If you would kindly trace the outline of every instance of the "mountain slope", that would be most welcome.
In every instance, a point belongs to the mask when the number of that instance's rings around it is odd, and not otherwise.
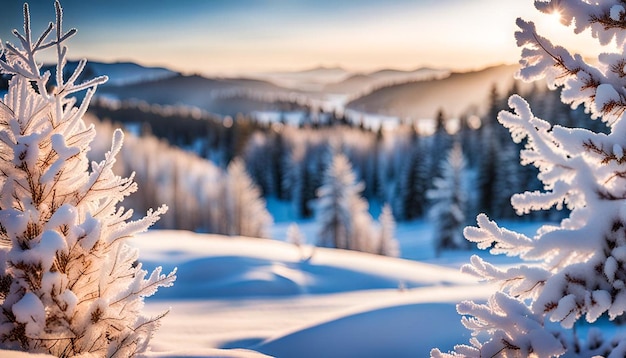
[[[375,88],[414,81],[428,81],[447,77],[451,71],[440,69],[421,68],[411,71],[407,71],[392,69],[386,69],[380,70],[367,74],[355,74],[341,81],[325,85],[323,91],[329,93],[338,93],[356,95],[365,93]]]
[[[348,103],[348,108],[364,112],[392,115],[417,119],[426,118],[433,118],[439,109],[443,108],[448,117],[458,116],[474,105],[479,113],[486,108],[490,91],[495,84],[499,92],[507,91],[514,83],[513,76],[519,65],[502,65],[488,68],[478,71],[459,73],[453,73],[448,77],[442,79],[430,81],[418,81],[383,87]]]
[[[127,85],[142,82],[164,79],[178,75],[179,73],[163,67],[154,67],[144,66],[136,63],[128,62],[119,62],[107,63],[95,61],[88,61],[82,75],[83,80],[99,76],[106,75],[109,79],[105,86],[114,86]],[[73,72],[79,62],[76,61],[69,61],[64,69],[69,73]],[[54,66],[46,65],[43,70],[55,71]]]
[[[246,106],[257,109],[260,104],[255,101],[236,94],[261,93],[270,96],[274,93],[283,93],[288,92],[283,88],[264,81],[251,79],[217,79],[194,75],[178,75],[152,81],[136,83],[123,86],[111,86],[102,88],[98,93],[122,100],[127,100],[131,99],[143,101],[153,104],[170,105],[183,105],[194,106],[213,113],[226,114],[241,112],[246,112]],[[232,97],[238,97],[241,101],[232,101]],[[252,105],[246,102],[250,101],[256,102]]]
[[[327,67],[322,66],[299,71],[257,73],[251,77],[271,82],[282,87],[296,90],[318,92],[322,90],[326,84],[338,82],[348,78],[352,73],[340,67]]]

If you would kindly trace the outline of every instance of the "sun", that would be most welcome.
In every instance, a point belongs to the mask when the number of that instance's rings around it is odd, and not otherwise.
[[[561,12],[557,10],[556,10],[549,14],[548,15],[549,21],[550,21],[556,24],[561,24]]]
[[[542,15],[536,22],[538,33],[542,36],[551,39],[552,43],[562,46],[571,50],[582,54],[586,57],[595,58],[600,53],[607,51],[607,47],[599,44],[598,40],[593,38],[589,30],[584,31],[580,34],[575,34],[573,25],[564,18],[559,10],[555,10],[550,13]],[[609,45],[608,51],[614,50],[614,43],[612,42],[613,46]]]
[[[544,22],[546,27],[555,32],[564,31],[562,30],[568,27],[563,23],[561,12],[557,10],[554,11],[544,16]]]
[[[550,13],[542,15],[538,20],[536,24],[541,34],[550,38],[559,40],[572,37],[573,33],[562,17],[561,12],[557,10],[555,10]]]

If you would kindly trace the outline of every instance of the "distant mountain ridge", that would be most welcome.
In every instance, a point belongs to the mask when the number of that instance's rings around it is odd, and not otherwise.
[[[415,81],[424,81],[444,78],[450,75],[451,71],[446,69],[439,69],[424,67],[413,70],[409,70],[385,69],[379,70],[369,73],[355,74],[341,81],[329,84],[324,87],[324,92],[337,93],[342,93],[352,95],[361,95],[365,92],[379,87]]]
[[[488,104],[487,100],[494,85],[500,94],[509,90],[515,82],[514,75],[520,65],[498,65],[476,71],[462,72],[453,72],[448,76],[440,79],[408,82],[383,87],[363,96],[357,98],[347,103],[346,108],[368,113],[382,114],[414,119],[433,118],[441,108],[448,117],[458,116],[473,108],[474,112],[481,113]]]
[[[81,77],[85,79],[106,75],[109,79],[105,86],[122,86],[142,82],[162,79],[179,75],[181,73],[162,67],[155,67],[145,66],[132,62],[110,62],[112,63],[93,61],[88,61]],[[78,65],[78,61],[68,61],[66,67],[67,75],[71,74]],[[52,65],[44,65],[43,70],[49,70],[53,73],[56,68]]]
[[[251,77],[271,82],[283,87],[309,92],[328,93],[352,95],[362,93],[376,87],[393,83],[398,83],[444,77],[450,74],[450,70],[424,67],[413,70],[404,70],[388,68],[367,72],[350,71],[341,67],[332,67],[320,66],[313,68],[297,71],[271,72],[253,74]]]
[[[189,75],[177,74],[177,75],[149,81],[139,82],[121,86],[110,86],[99,89],[100,95],[120,100],[140,100],[151,104],[170,105],[183,105],[196,107],[212,113],[227,115],[239,113],[247,113],[259,109],[265,105],[262,101],[251,100],[255,93],[267,95],[281,93],[285,94],[290,91],[262,80],[237,78],[208,78],[198,75]],[[233,102],[232,97],[240,99]]]
[[[198,75],[186,75],[162,67],[148,67],[129,62],[105,63],[93,61],[87,63],[86,76],[91,77],[106,74],[110,78],[109,83],[99,88],[98,95],[114,99],[143,101],[152,104],[193,106],[216,114],[229,115],[259,111],[275,111],[279,108],[272,102],[277,100],[314,105],[338,98],[339,107],[362,113],[416,119],[433,118],[438,110],[442,108],[446,117],[455,117],[470,111],[479,115],[485,109],[490,91],[495,85],[499,93],[509,90],[515,81],[513,76],[519,65],[500,65],[469,72],[451,72],[445,69],[423,68],[412,70],[383,69],[367,73],[352,73],[340,67],[318,67],[301,71],[271,73],[272,78],[211,78]],[[289,79],[294,87],[287,87],[276,84],[275,78]]]
[[[250,75],[250,77],[274,83],[274,84],[291,89],[317,92],[322,91],[325,85],[331,83],[338,82],[350,77],[353,73],[341,67],[328,67],[321,66],[313,68],[297,71],[285,71],[258,73]]]

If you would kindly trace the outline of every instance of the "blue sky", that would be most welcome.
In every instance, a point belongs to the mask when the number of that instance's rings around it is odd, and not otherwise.
[[[282,70],[294,70],[319,66],[341,66],[352,70],[365,71],[391,67],[405,69],[427,66],[469,69],[505,62],[516,62],[519,55],[513,36],[515,18],[538,16],[530,0],[312,0],[63,0],[65,26],[78,28],[78,34],[70,43],[70,58],[84,57],[104,61],[130,60],[144,64],[165,66],[189,73],[224,74]],[[10,32],[13,28],[22,29],[22,1],[9,0],[4,2],[0,18],[0,39],[15,42]],[[54,17],[53,0],[29,1],[34,30],[42,30]]]

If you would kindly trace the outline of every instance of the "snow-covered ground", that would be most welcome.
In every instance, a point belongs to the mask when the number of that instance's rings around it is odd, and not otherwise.
[[[141,259],[148,268],[161,263],[168,270],[177,265],[179,272],[175,287],[161,290],[147,305],[148,312],[157,313],[171,306],[171,312],[164,320],[152,343],[152,351],[177,355],[191,354],[203,356],[217,353],[206,348],[247,349],[278,357],[425,356],[432,347],[452,348],[455,343],[467,341],[468,337],[455,310],[455,303],[463,299],[484,299],[493,288],[477,284],[473,278],[460,274],[456,268],[347,251],[317,248],[309,259],[310,248],[302,252],[295,246],[280,241],[249,238],[235,238],[176,231],[152,231],[133,240],[133,244],[140,248]],[[247,351],[228,351],[246,356]]]
[[[434,346],[448,351],[457,343],[467,343],[470,333],[462,327],[454,305],[464,299],[484,300],[494,288],[477,282],[474,278],[459,273],[458,267],[469,260],[469,255],[483,252],[446,252],[440,257],[434,257],[430,243],[432,231],[426,222],[400,223],[397,234],[404,257],[419,258],[421,261],[385,257],[350,251],[306,247],[302,250],[281,240],[289,222],[278,222],[273,231],[279,240],[218,236],[179,231],[151,231],[130,241],[140,249],[140,259],[148,269],[161,264],[166,271],[178,266],[178,279],[173,287],[161,290],[147,301],[146,311],[153,314],[171,309],[152,341],[150,357],[252,357],[265,355],[284,357],[425,357]],[[315,223],[300,221],[300,229],[312,239]],[[514,228],[531,233],[538,224],[526,224]]]
[[[313,247],[309,245],[299,248],[285,241],[285,233],[291,222],[280,216],[272,231],[274,240],[201,234],[184,231],[155,230],[135,237],[129,242],[140,249],[140,260],[148,270],[163,265],[165,273],[178,266],[177,281],[173,287],[162,289],[146,301],[146,313],[153,315],[171,309],[152,340],[148,357],[260,357],[264,356],[289,357],[425,357],[434,346],[448,351],[456,344],[468,342],[470,333],[461,324],[454,305],[464,299],[483,300],[495,289],[459,272],[459,268],[472,254],[489,255],[481,251],[449,251],[436,258],[432,246],[432,227],[426,222],[399,223],[396,232],[403,258],[393,258],[357,252]],[[299,220],[297,224],[310,242],[315,238],[316,222]],[[540,224],[503,224],[530,235]],[[16,352],[0,351],[0,357],[15,357]],[[495,262],[512,263],[511,258],[502,257]]]

